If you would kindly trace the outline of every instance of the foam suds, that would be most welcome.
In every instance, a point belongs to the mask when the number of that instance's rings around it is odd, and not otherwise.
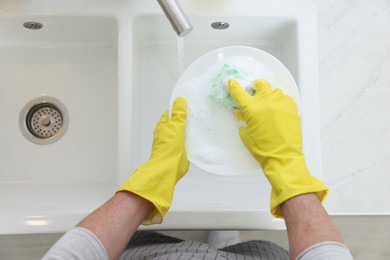
[[[261,172],[259,165],[247,150],[240,138],[238,129],[239,124],[234,117],[232,110],[209,97],[212,90],[212,86],[216,78],[222,67],[226,64],[233,66],[243,72],[246,76],[238,80],[241,85],[245,88],[250,88],[254,79],[265,79],[274,87],[279,85],[273,76],[271,71],[258,61],[248,56],[233,56],[217,62],[210,67],[203,75],[197,78],[185,81],[181,85],[176,87],[173,95],[174,97],[183,96],[187,100],[188,108],[188,113],[186,131],[186,146],[189,159],[193,164],[211,173],[222,175],[235,176]],[[223,91],[227,92],[225,87]]]

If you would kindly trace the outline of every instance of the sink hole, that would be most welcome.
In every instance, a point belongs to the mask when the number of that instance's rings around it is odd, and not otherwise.
[[[229,26],[229,23],[221,21],[217,22],[213,22],[211,25],[211,26],[213,29],[217,29],[221,30],[229,28],[230,24]]]
[[[26,22],[22,25],[27,29],[36,30],[42,29],[43,28],[43,24],[42,23],[30,21],[31,22]]]
[[[64,105],[58,100],[52,97],[42,96],[30,101],[22,110],[19,121],[22,134],[30,141],[34,143],[43,145],[55,142],[61,138],[65,133],[67,129],[69,120],[67,111]]]

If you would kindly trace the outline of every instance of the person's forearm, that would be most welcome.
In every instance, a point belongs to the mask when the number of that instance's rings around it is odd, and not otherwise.
[[[142,222],[152,209],[152,204],[148,201],[130,192],[118,192],[109,200],[104,204],[89,215],[76,226],[82,227],[87,229],[96,235],[105,248],[110,259],[118,259],[132,236]]]
[[[319,200],[316,194],[312,193],[297,196],[290,199],[283,203],[281,207],[286,222],[289,241],[290,253],[291,259],[295,259],[302,251],[311,246],[318,243],[328,241],[333,241],[343,243],[335,227]]]

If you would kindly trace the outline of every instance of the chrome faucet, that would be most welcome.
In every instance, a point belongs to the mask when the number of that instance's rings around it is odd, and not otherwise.
[[[193,28],[187,17],[176,0],[158,0],[159,5],[160,5],[171,24],[173,28],[179,37],[183,37],[190,33],[191,32]]]

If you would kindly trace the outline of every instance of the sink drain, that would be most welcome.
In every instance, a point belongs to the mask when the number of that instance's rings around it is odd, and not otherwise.
[[[26,29],[37,30],[41,29],[43,26],[43,24],[38,22],[34,22],[33,21],[29,22],[25,22],[23,25]]]
[[[24,136],[30,141],[37,144],[49,144],[54,142],[63,136],[67,128],[68,120],[67,112],[65,106],[58,100],[54,98],[46,96],[42,96],[31,101],[24,107],[20,115],[19,121],[21,130]]]
[[[212,28],[214,29],[221,30],[229,28],[230,24],[229,26],[229,23],[221,21],[217,22],[213,22],[211,25]]]
[[[58,108],[50,104],[39,104],[31,109],[27,116],[26,120],[26,124],[28,129],[30,133],[37,137],[42,138],[50,138],[56,135],[60,131],[62,127],[63,119],[62,115]]]

